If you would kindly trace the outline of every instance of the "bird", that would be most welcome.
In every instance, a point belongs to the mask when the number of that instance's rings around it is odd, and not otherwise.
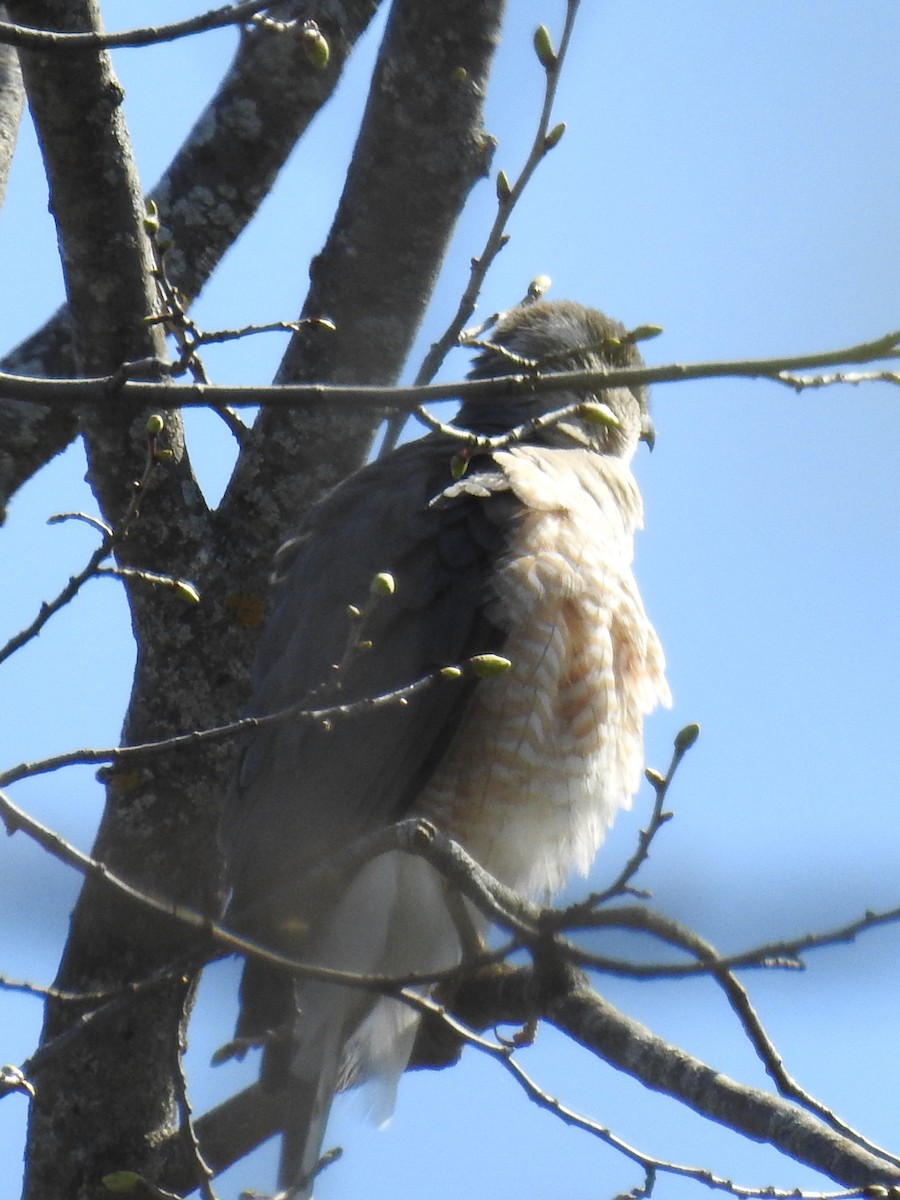
[[[426,859],[394,848],[330,875],[322,867],[347,861],[347,847],[409,816],[429,821],[504,885],[545,901],[574,873],[586,874],[616,813],[630,806],[642,778],[644,717],[671,701],[661,643],[646,614],[632,569],[634,532],[643,524],[642,499],[630,465],[640,441],[653,441],[646,389],[590,382],[576,389],[506,389],[464,399],[452,424],[393,450],[350,476],[313,507],[275,559],[272,607],[259,641],[248,713],[253,716],[345,706],[334,719],[298,717],[263,723],[246,735],[222,824],[230,928],[295,961],[350,972],[398,977],[449,970],[461,962],[486,925]],[[407,1065],[418,1023],[417,1013],[397,999],[297,974],[248,956],[243,971],[235,1045],[263,1044],[262,1086],[285,1091],[279,1187],[301,1200],[311,1196],[332,1099],[344,1087],[373,1080],[376,1116],[389,1116],[398,1079]],[[470,379],[612,370],[643,363],[624,325],[575,301],[534,299],[500,314],[487,342],[478,342]],[[395,703],[378,703],[423,678],[436,681]],[[490,673],[448,669],[477,661],[501,665]]]

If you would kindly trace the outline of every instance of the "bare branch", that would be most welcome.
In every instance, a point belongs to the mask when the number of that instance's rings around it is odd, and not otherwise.
[[[544,1002],[543,1017],[610,1064],[630,1074],[655,1091],[667,1093],[707,1117],[723,1123],[753,1139],[767,1141],[787,1155],[812,1166],[848,1187],[899,1180],[900,1172],[895,1165],[857,1146],[787,1101],[736,1082],[656,1035],[639,1023],[613,1009],[577,972],[572,972],[565,987]]]
[[[63,32],[0,21],[0,42],[26,50],[40,50],[46,52],[91,48],[139,47],[169,41],[213,29],[241,23],[271,5],[274,0],[243,0],[182,21],[160,26],[150,26],[112,33],[96,31],[74,32]]]
[[[496,215],[481,252],[472,259],[470,277],[455,314],[442,335],[430,348],[416,376],[415,384],[424,384],[431,380],[448,352],[456,343],[461,332],[474,311],[483,282],[496,257],[509,239],[505,231],[511,215],[538,166],[547,154],[559,142],[559,137],[549,145],[550,122],[558,84],[571,37],[580,0],[567,0],[566,14],[558,51],[542,63],[545,71],[544,97],[536,131],[529,154],[514,183],[498,188],[498,206]]]
[[[572,922],[591,908],[598,907],[619,895],[635,893],[631,881],[649,857],[650,847],[660,828],[671,818],[671,814],[664,811],[664,805],[675,774],[684,756],[697,740],[700,730],[698,725],[692,724],[683,728],[676,737],[671,761],[664,777],[649,769],[645,773],[655,792],[655,801],[647,829],[640,832],[638,846],[613,883],[603,892],[592,894],[587,901],[567,911],[564,917],[564,926],[570,928]]]
[[[759,1058],[781,1093],[796,1101],[841,1134],[870,1152],[900,1167],[900,1158],[869,1140],[802,1087],[788,1072],[782,1058],[765,1029],[745,989],[719,956],[714,947],[698,935],[674,920],[641,906],[612,909],[603,915],[616,927],[635,929],[651,933],[662,940],[694,955],[721,987]],[[577,952],[569,957],[578,962]]]
[[[137,407],[155,403],[159,407],[169,409],[227,404],[237,408],[255,406],[286,408],[315,405],[397,409],[408,413],[420,405],[448,399],[489,400],[497,396],[572,390],[596,390],[720,378],[766,379],[779,383],[783,371],[879,361],[900,356],[900,330],[861,343],[823,353],[774,358],[729,360],[623,368],[603,372],[575,371],[541,374],[514,374],[485,379],[402,387],[359,385],[287,384],[271,387],[239,387],[126,381],[123,385],[118,375],[53,380],[0,373],[0,389],[12,400],[63,406],[96,405],[100,410],[114,402],[128,401]],[[495,449],[495,439],[478,437],[456,430],[456,434],[478,449]]]
[[[829,374],[809,376],[797,376],[786,371],[777,375],[777,382],[783,383],[798,393],[808,389],[816,389],[841,384],[856,386],[867,383],[882,382],[900,386],[900,373],[888,371],[862,372],[838,372]]]
[[[857,1147],[827,1132],[796,1109],[782,1109],[783,1102],[730,1080],[660,1039],[610,1007],[588,988],[579,975],[557,963],[553,975],[562,974],[567,983],[562,994],[555,987],[543,1003],[544,1015],[589,1048],[658,1090],[664,1090],[717,1120],[727,1111],[729,1124],[753,1137],[763,1137],[790,1155],[826,1171],[841,1182],[856,1184],[900,1178],[893,1159],[877,1158],[878,1150]],[[268,952],[182,906],[144,895],[23,813],[0,793],[0,810],[10,832],[21,828],[59,859],[160,911],[188,924],[226,948],[246,953],[265,954],[268,960],[296,971],[298,964]],[[498,1045],[471,1033],[450,1019],[453,1031],[503,1061],[532,1095],[565,1119],[577,1123],[651,1168],[696,1176],[698,1170],[649,1158],[621,1142],[609,1132],[543,1095],[513,1060],[508,1044]],[[401,997],[416,1007],[447,1020],[444,1008],[406,989]],[[396,982],[350,977],[339,980],[355,986],[394,986]],[[302,969],[317,977],[336,979],[342,974],[308,966]],[[388,832],[399,837],[400,828]],[[418,830],[408,831],[416,839]]]
[[[173,1073],[178,1101],[180,1134],[194,1165],[195,1184],[204,1200],[218,1200],[212,1184],[214,1171],[204,1158],[194,1124],[192,1108],[190,1103],[187,1080],[184,1069],[184,1056],[187,1047],[182,1024],[177,1045],[174,1052]]]
[[[868,911],[862,916],[834,929],[764,944],[728,955],[721,955],[716,958],[717,966],[730,971],[754,969],[803,970],[801,952],[854,942],[859,934],[881,926],[900,923],[900,907],[881,911]],[[662,963],[634,962],[606,957],[576,948],[571,948],[572,959],[580,965],[612,975],[635,979],[690,978],[711,973],[710,966],[702,962]],[[635,928],[631,914],[640,910],[630,906],[582,915],[576,923],[570,918],[560,925],[565,930],[593,928]],[[576,912],[583,906],[574,905]]]
[[[52,601],[43,604],[33,621],[0,648],[0,664],[38,635],[53,615],[64,607],[77,595],[84,583],[101,573],[100,565],[113,551],[116,546],[127,534],[138,515],[140,502],[147,484],[159,461],[153,451],[152,439],[142,479],[134,482],[131,499],[122,517],[114,529],[85,514],[61,514],[50,520],[54,522],[67,518],[76,518],[87,522],[104,533],[103,541],[91,555],[83,569],[69,579],[68,583]]]
[[[494,143],[483,130],[483,105],[502,15],[502,0],[445,0],[439,5],[424,5],[415,0],[396,0],[381,44],[364,117],[337,211],[325,246],[313,262],[303,316],[332,320],[333,332],[309,324],[293,337],[277,374],[278,383],[367,381],[384,385],[396,381],[425,311],[457,219],[474,183],[485,174]],[[294,412],[263,412],[219,509],[235,544],[256,543],[257,512],[279,512],[286,522],[364,461],[384,411],[366,406],[335,413],[315,403]],[[298,263],[298,275],[305,279],[307,266]],[[464,79],[456,69],[465,62]]]
[[[254,27],[241,37],[236,57],[219,88],[153,192],[162,223],[173,244],[168,260],[172,279],[189,298],[197,296],[226,251],[255,214],[295,143],[331,94],[353,48],[378,6],[379,0],[333,0],[316,14],[331,51],[326,69],[312,68],[298,39]],[[73,412],[0,402],[0,520],[3,504],[38,467],[65,447],[77,431]],[[75,373],[69,314],[65,307],[48,324],[4,360],[7,369],[31,375],[70,375]],[[256,112],[259,124],[235,119],[235,113]],[[296,0],[285,9],[295,13],[305,8]],[[266,137],[258,137],[258,128],[265,128]]]
[[[105,748],[86,748],[64,753],[30,763],[22,763],[0,773],[0,787],[5,787],[20,780],[55,771],[73,765],[92,765],[109,762],[122,766],[175,750],[195,750],[203,745],[233,738],[243,732],[288,720],[304,721],[320,725],[347,718],[366,709],[400,705],[426,688],[437,685],[453,686],[465,673],[466,663],[458,668],[458,674],[449,674],[442,668],[387,693],[354,701],[311,707],[309,697],[287,708],[265,716],[249,717],[206,729],[173,735],[156,741]]]

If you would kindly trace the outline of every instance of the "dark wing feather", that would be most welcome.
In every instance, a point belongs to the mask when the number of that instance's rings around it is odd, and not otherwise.
[[[443,496],[452,483],[449,465],[455,446],[443,439],[425,439],[356,474],[318,505],[284,555],[274,608],[260,644],[251,712],[262,716],[310,698],[313,705],[378,696],[473,654],[501,650],[506,634],[491,610],[488,579],[520,506],[489,459]],[[440,680],[404,705],[370,709],[334,721],[330,729],[309,722],[285,721],[253,732],[243,750],[239,781],[231,797],[224,828],[232,894],[229,920],[260,940],[296,949],[294,937],[279,938],[279,926],[314,920],[329,898],[304,893],[305,872],[367,831],[403,817],[447,750],[478,681],[468,679]],[[347,605],[366,606],[372,579],[378,571],[390,571],[396,580],[396,594],[378,600],[364,628],[373,648],[353,655],[337,696],[325,689],[344,653],[351,627]]]

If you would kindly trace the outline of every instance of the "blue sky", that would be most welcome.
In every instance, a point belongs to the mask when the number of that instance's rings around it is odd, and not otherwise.
[[[640,585],[666,650],[675,706],[648,724],[647,763],[664,768],[674,732],[690,720],[704,728],[670,796],[676,817],[661,834],[643,880],[657,904],[726,950],[830,925],[900,900],[895,861],[900,824],[895,767],[900,710],[898,483],[899,393],[886,385],[795,393],[767,382],[719,381],[656,387],[657,450],[636,463],[648,514],[636,555]],[[656,363],[811,352],[848,345],[900,326],[900,127],[897,122],[900,9],[893,0],[728,3],[585,0],[555,115],[569,127],[511,221],[512,237],[485,286],[482,313],[509,305],[539,272],[553,277],[552,295],[592,303],[631,325],[654,322],[666,330],[645,352]],[[531,1106],[497,1067],[469,1051],[460,1069],[405,1078],[391,1127],[371,1130],[355,1097],[339,1103],[333,1136],[346,1155],[320,1182],[319,1200],[367,1194],[445,1198],[491,1194],[499,1200],[609,1196],[642,1182],[635,1167]],[[807,972],[750,976],[751,993],[789,1068],[803,1084],[880,1142],[898,1141],[897,929],[810,957]],[[307,261],[325,239],[362,108],[360,95],[378,40],[375,28],[261,215],[221,267],[195,312],[207,329],[293,317],[303,300]],[[3,672],[0,705],[2,764],[117,739],[133,655],[124,605],[113,581],[97,581]],[[522,1062],[549,1090],[651,1153],[706,1165],[747,1185],[824,1186],[812,1173],[722,1132],[543,1032]],[[94,541],[85,526],[45,526],[51,512],[92,507],[76,450],[51,464],[16,500],[0,537],[0,639],[20,628],[87,558]],[[116,55],[141,174],[149,188],[175,149],[232,53],[235,35],[226,30],[207,38]],[[34,141],[25,130],[0,227],[0,276],[8,281],[1,328],[4,349],[30,333],[63,298],[54,236]],[[78,881],[17,837],[0,845],[0,972],[45,983],[52,978]],[[717,992],[706,982],[641,985],[601,979],[602,993],[653,1028],[745,1082],[765,1087],[763,1071]],[[530,45],[536,23],[560,30],[562,0],[510,0],[507,32],[494,75],[487,125],[500,141],[494,166],[515,173],[533,133],[543,80]],[[191,1086],[197,1111],[239,1082],[240,1069],[205,1067],[233,1017],[234,966],[223,964],[207,983],[191,1031]],[[13,797],[87,850],[101,799],[88,770],[19,785]],[[492,217],[493,186],[485,182],[474,191],[409,371],[446,320]],[[276,337],[210,353],[206,363],[217,382],[267,382],[284,346]],[[24,1060],[40,1029],[37,1002],[0,992],[0,1062]],[[213,498],[230,470],[229,435],[212,419],[191,415],[192,455]],[[646,788],[597,859],[597,881],[610,877],[629,853],[652,800]],[[0,1179],[17,1178],[26,1104],[16,1096],[0,1103]],[[235,1169],[219,1188],[223,1200],[273,1183],[271,1147]],[[111,29],[134,23],[136,6],[119,0],[104,7]],[[154,20],[173,19],[191,10],[173,2],[154,5]],[[680,1198],[692,1185],[661,1178],[656,1195]],[[466,358],[457,351],[443,375],[461,376]]]

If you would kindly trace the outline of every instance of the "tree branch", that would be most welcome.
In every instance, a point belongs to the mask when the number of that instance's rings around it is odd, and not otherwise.
[[[0,208],[2,208],[11,163],[16,144],[19,126],[24,105],[25,94],[16,53],[10,46],[0,47]],[[6,15],[5,5],[0,4],[0,22]]]
[[[396,380],[429,300],[456,221],[472,185],[485,173],[493,144],[482,129],[483,101],[499,32],[503,0],[445,0],[440,6],[395,0],[379,53],[366,108],[338,209],[325,246],[310,267],[311,284],[301,315],[331,319],[334,330],[307,323],[292,339],[277,375],[277,383],[361,381],[383,385]],[[313,403],[289,412],[263,411],[219,509],[232,546],[259,545],[261,580],[271,553],[299,514],[331,486],[363,462],[382,414],[371,409],[333,412]],[[267,513],[268,539],[259,541],[260,513]]]
[[[461,332],[473,313],[486,275],[508,238],[505,230],[512,213],[539,165],[559,140],[559,136],[548,142],[553,107],[580,0],[567,0],[566,15],[558,51],[544,57],[545,87],[540,116],[530,151],[514,183],[505,188],[499,186],[497,212],[481,252],[472,259],[469,280],[461,298],[456,312],[442,335],[430,348],[417,374],[415,382],[420,385],[431,380],[448,352],[456,343]]]
[[[197,33],[243,22],[255,14],[272,5],[273,0],[243,0],[182,21],[162,26],[152,26],[111,33],[94,30],[79,32],[63,32],[0,21],[0,43],[26,50],[70,52],[74,49],[98,49],[120,47],[138,47],[173,40]]]
[[[610,1064],[636,1078],[652,1089],[671,1095],[704,1116],[721,1123],[754,1140],[768,1142],[787,1155],[818,1170],[849,1187],[899,1180],[900,1169],[859,1147],[791,1103],[728,1078],[686,1052],[651,1033],[646,1027],[617,1011],[592,990],[583,976],[567,968],[565,986],[542,1002],[543,1017]]]
[[[169,276],[189,300],[198,295],[222,257],[255,214],[294,145],[332,93],[355,43],[366,27],[381,0],[330,0],[316,5],[317,20],[331,51],[326,69],[313,69],[297,38],[256,26],[242,35],[236,55],[219,88],[151,195],[171,247],[166,256]],[[31,474],[68,444],[78,429],[73,413],[41,407],[12,406],[4,399],[0,401],[0,522],[5,503]],[[25,375],[70,376],[75,374],[68,311],[63,309],[3,362],[7,369]],[[304,0],[295,0],[283,8],[285,15],[298,17],[310,7]],[[249,112],[257,118],[251,122],[240,117]],[[0,396],[8,395],[0,383]]]
[[[63,408],[93,405],[100,409],[127,402],[137,408],[153,404],[166,409],[210,406],[288,408],[332,405],[345,408],[390,409],[412,412],[418,405],[453,399],[489,401],[497,396],[564,391],[580,391],[723,378],[765,379],[795,387],[797,381],[782,378],[785,371],[822,368],[848,363],[866,363],[900,357],[900,331],[893,332],[834,351],[771,358],[727,360],[614,369],[606,372],[572,371],[553,373],[516,373],[483,380],[470,380],[405,387],[315,383],[299,383],[270,386],[218,386],[203,384],[150,383],[113,375],[76,379],[43,379],[0,373],[0,387],[12,401],[42,403]],[[491,450],[504,443],[504,439],[468,438],[479,449]],[[828,383],[848,382],[844,376],[827,376]],[[884,381],[885,372],[873,375],[872,382]],[[811,379],[802,386],[816,386]]]

